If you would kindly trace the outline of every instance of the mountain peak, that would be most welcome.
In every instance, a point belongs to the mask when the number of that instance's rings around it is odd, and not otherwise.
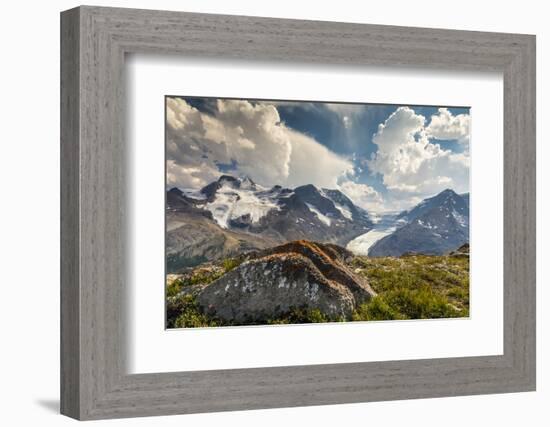
[[[319,193],[319,190],[312,184],[306,184],[295,188],[294,191],[297,193],[304,193],[302,194],[311,193]]]
[[[399,219],[405,220],[406,224],[396,229],[393,233],[382,238],[369,248],[368,256],[399,256],[407,252],[443,255],[469,241],[469,204],[465,198],[459,195],[453,189],[446,189],[435,196],[425,199],[411,210],[399,215]]]
[[[230,175],[221,175],[218,180],[219,183],[226,182],[236,182],[240,181],[235,177]]]
[[[252,184],[256,184],[255,183],[250,176],[246,175],[244,175],[241,180],[242,183],[247,182]]]
[[[461,197],[458,193],[453,190],[453,189],[448,188],[433,196],[424,200],[433,200],[440,199],[444,197],[454,197],[458,198]]]
[[[257,188],[256,185],[256,183],[247,175],[245,175],[240,181],[240,187],[242,188],[246,188],[254,190]]]
[[[447,188],[434,196],[424,199],[421,203],[421,204],[440,203],[446,201],[446,200],[461,199],[461,196],[457,194],[453,189]]]
[[[453,190],[449,188],[448,188],[444,190],[440,193],[438,194],[456,194],[454,195],[458,194]]]
[[[176,187],[172,187],[168,192],[171,194],[178,195],[182,195],[183,193],[180,189]]]

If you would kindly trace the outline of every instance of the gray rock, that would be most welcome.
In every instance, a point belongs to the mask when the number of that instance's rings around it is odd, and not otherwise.
[[[450,252],[449,255],[449,256],[460,257],[469,257],[469,245],[470,244],[466,243],[455,250]]]
[[[270,319],[276,319],[286,315],[294,309],[318,310],[330,319],[348,318],[356,306],[372,297],[375,293],[368,285],[365,279],[355,275],[345,264],[345,259],[348,254],[346,250],[335,245],[325,245],[301,241],[290,243],[261,252],[204,288],[198,295],[198,302],[205,313],[236,324],[251,323],[262,323]]]

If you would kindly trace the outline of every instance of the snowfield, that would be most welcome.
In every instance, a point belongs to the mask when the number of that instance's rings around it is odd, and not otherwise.
[[[245,215],[249,214],[253,223],[256,223],[270,211],[273,209],[280,209],[275,200],[263,193],[265,188],[255,192],[251,191],[246,187],[239,190],[228,184],[225,184],[217,191],[215,200],[206,204],[204,208],[210,211],[214,219],[221,228],[228,229],[230,220],[239,218]]]

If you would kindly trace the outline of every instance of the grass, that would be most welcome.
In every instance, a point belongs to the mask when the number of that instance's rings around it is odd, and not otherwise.
[[[382,320],[444,318],[465,317],[469,316],[469,257],[455,257],[415,255],[396,258],[391,257],[379,258],[358,257],[354,260],[353,265],[358,273],[367,277],[372,288],[376,291],[378,295],[357,308],[352,316],[353,320]]]
[[[460,257],[414,255],[397,258],[391,257],[376,258],[358,257],[351,264],[356,273],[366,277],[377,295],[365,303],[359,305],[349,318],[330,319],[318,309],[308,309],[304,307],[293,308],[285,315],[272,319],[267,319],[261,324],[282,324],[321,323],[333,321],[359,321],[448,318],[465,317],[469,316],[469,257]],[[240,265],[241,261],[237,258],[229,258],[220,262],[215,268],[207,269],[200,268],[189,274],[175,280],[166,287],[167,301],[167,328],[229,326],[233,324],[206,315],[202,312],[193,292],[183,292],[187,286],[208,284]]]
[[[168,324],[168,328],[183,328],[206,327],[229,326],[235,326],[236,324],[205,315],[202,311],[194,295],[187,294],[179,297],[172,301],[172,307],[178,315],[169,317]],[[329,319],[319,309],[293,308],[286,315],[272,319],[267,319],[262,322],[249,322],[245,325],[264,324],[274,325],[281,324],[325,323],[332,321],[345,321],[345,319]]]

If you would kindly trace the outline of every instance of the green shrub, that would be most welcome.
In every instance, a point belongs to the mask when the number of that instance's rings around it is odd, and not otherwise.
[[[239,266],[242,262],[243,261],[237,258],[227,258],[222,261],[222,267],[224,268],[225,272],[226,273],[234,269]]]
[[[305,316],[306,323],[320,323],[327,322],[328,320],[326,316],[318,309],[312,309],[306,311]]]
[[[173,322],[173,328],[207,327],[218,326],[218,322],[202,313],[196,299],[193,295],[188,294],[180,298],[180,312]]]
[[[222,271],[214,270],[212,271],[202,271],[196,272],[187,277],[175,279],[171,283],[166,286],[166,297],[174,297],[178,295],[184,287],[202,284],[209,284],[220,277],[225,273]]]
[[[184,282],[180,279],[176,279],[169,283],[166,287],[166,296],[169,297],[175,297],[181,290],[184,285]]]

